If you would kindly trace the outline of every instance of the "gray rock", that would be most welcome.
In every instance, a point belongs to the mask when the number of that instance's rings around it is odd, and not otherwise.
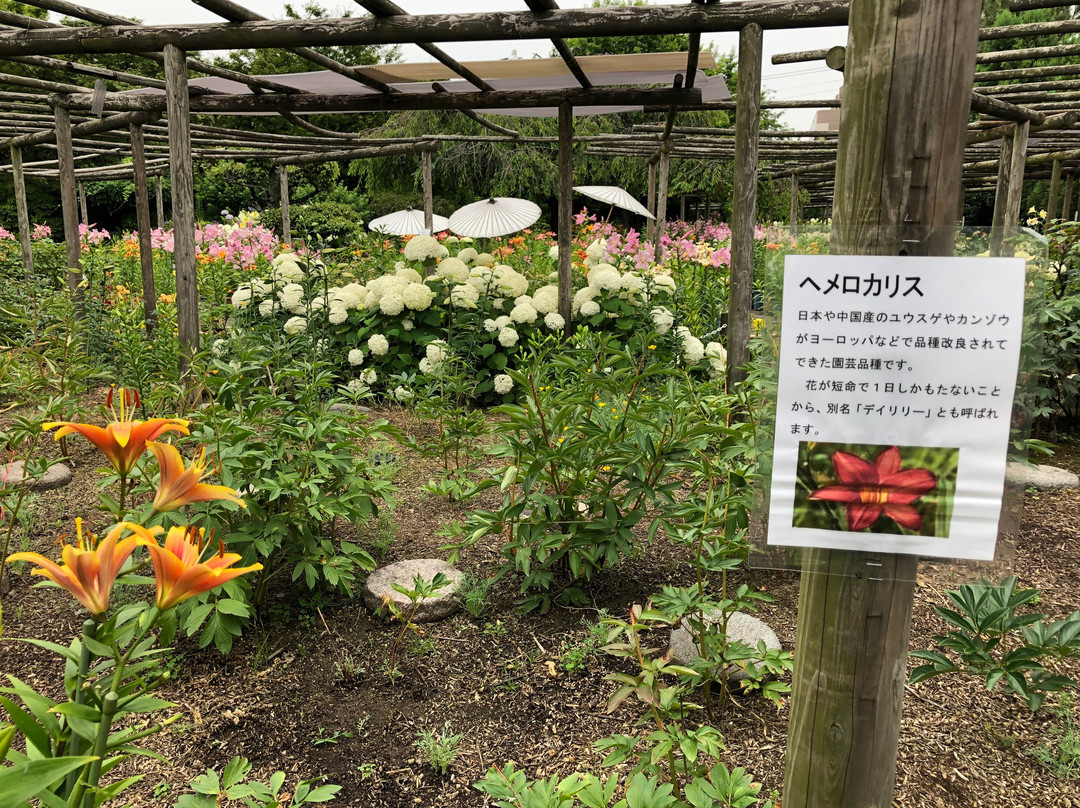
[[[71,468],[65,464],[59,463],[50,466],[44,475],[38,478],[28,477],[25,472],[23,461],[14,461],[0,469],[0,486],[13,487],[27,485],[36,490],[48,490],[64,487],[71,482],[73,475]]]
[[[436,559],[411,559],[391,564],[370,574],[366,581],[364,593],[365,603],[370,610],[377,612],[383,608],[384,598],[388,596],[406,615],[413,607],[408,597],[394,589],[392,585],[396,583],[412,590],[417,574],[429,583],[440,571],[451,583],[440,589],[431,597],[422,599],[413,618],[413,622],[430,622],[446,618],[459,610],[460,604],[453,595],[464,574],[444,561]]]
[[[1041,490],[1053,490],[1074,489],[1080,487],[1080,476],[1064,469],[1046,465],[1037,465],[1031,466],[1017,462],[1011,462],[1007,465],[1006,474],[1006,483]]]
[[[764,622],[748,613],[734,612],[729,619],[727,627],[727,636],[730,641],[739,640],[756,649],[759,640],[763,640],[767,650],[779,650],[782,646],[776,633]],[[681,664],[688,664],[698,657],[698,648],[694,641],[689,618],[684,618],[679,627],[671,631],[670,646],[673,660]],[[729,681],[736,681],[747,677],[745,672],[737,666],[731,665],[726,672]],[[705,613],[705,623],[716,624],[722,620],[720,612]]]

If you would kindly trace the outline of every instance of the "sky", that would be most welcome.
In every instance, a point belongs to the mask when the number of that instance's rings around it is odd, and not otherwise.
[[[771,97],[780,100],[834,98],[839,90],[842,75],[827,68],[823,62],[771,65],[772,54],[824,48],[846,43],[846,27],[765,31],[763,42],[765,62],[763,66],[763,87],[771,92]],[[148,24],[215,22],[220,18],[187,0],[82,0],[80,5],[124,16],[139,18]],[[475,43],[440,43],[440,47],[461,61],[518,57],[548,56],[552,48],[548,40],[507,40],[485,43],[479,51]],[[397,4],[412,14],[528,10],[523,0],[398,0]],[[242,5],[269,18],[283,18],[284,0],[239,0]],[[784,121],[790,128],[807,129],[814,118],[814,110],[790,110],[784,112]],[[703,46],[714,43],[724,52],[737,48],[737,32],[703,36]],[[414,46],[402,46],[402,60],[408,62],[432,61],[431,57]],[[360,5],[340,0],[320,0],[321,5],[331,10],[362,12]],[[560,0],[561,8],[579,8],[591,5],[590,0]],[[303,0],[296,0],[293,6],[303,6]],[[655,5],[668,4],[654,1]]]

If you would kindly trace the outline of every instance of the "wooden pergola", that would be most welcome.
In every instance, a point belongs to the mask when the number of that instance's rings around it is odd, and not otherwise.
[[[435,134],[401,143],[321,130],[301,117],[316,112],[423,109],[459,110],[494,131],[487,141],[533,142],[483,117],[483,110],[553,109],[558,118],[558,218],[560,313],[570,320],[572,152],[575,108],[632,106],[666,115],[662,123],[588,141],[590,150],[641,157],[649,171],[649,199],[662,233],[671,158],[733,159],[734,173],[728,325],[729,384],[745,379],[752,305],[755,210],[761,160],[768,159],[770,177],[791,179],[793,225],[801,186],[834,203],[837,253],[951,255],[951,233],[965,183],[974,188],[996,179],[995,224],[1016,223],[1024,166],[1046,167],[1056,184],[1064,176],[1068,201],[1080,159],[1075,85],[1050,78],[1080,74],[1080,65],[974,73],[976,64],[1080,55],[1080,45],[976,54],[979,40],[1080,32],[1080,21],[977,30],[981,0],[849,0],[700,0],[675,5],[561,9],[554,0],[525,0],[523,11],[410,15],[390,0],[355,0],[371,16],[312,20],[266,20],[230,0],[193,0],[224,22],[193,25],[139,25],[62,0],[27,0],[28,4],[92,23],[76,29],[2,12],[0,58],[59,68],[96,79],[95,88],[0,74],[0,82],[33,92],[0,92],[0,133],[11,152],[24,254],[31,267],[24,185],[27,173],[59,177],[69,266],[79,268],[77,188],[80,179],[135,176],[144,277],[151,284],[147,177],[168,168],[171,178],[179,337],[191,351],[199,346],[194,236],[193,158],[272,159],[281,169],[283,219],[288,220],[288,164],[418,153],[424,161],[425,195],[430,201],[430,156],[451,137]],[[915,558],[883,556],[869,578],[862,555],[837,551],[806,552],[784,800],[788,808],[891,804],[913,592]],[[846,76],[840,132],[760,131],[761,108],[838,106],[841,101],[761,102],[763,30],[847,25],[849,46],[780,57],[788,61],[822,59]],[[597,82],[566,45],[566,38],[689,34],[684,66],[667,86],[616,86]],[[506,89],[441,50],[444,41],[551,40],[570,80],[555,89]],[[351,85],[348,92],[307,92],[279,77],[245,75],[188,57],[190,51],[284,47]],[[431,55],[457,86],[433,79],[429,92],[405,92],[378,70],[346,66],[311,49],[328,45],[388,45],[414,43]],[[698,82],[701,36],[716,32],[739,32],[738,83],[735,100],[706,99]],[[271,135],[192,125],[191,113],[281,115],[308,135]],[[78,63],[79,54],[131,53],[164,65],[164,80]],[[680,110],[733,109],[737,117],[731,130],[677,127]],[[130,165],[78,170],[75,161],[105,154],[132,158]],[[22,149],[32,145],[55,146],[56,160],[22,164]],[[1013,9],[1070,5],[1060,0],[1012,0]],[[123,82],[140,92],[107,92],[104,80]],[[188,71],[226,82],[188,81]]]

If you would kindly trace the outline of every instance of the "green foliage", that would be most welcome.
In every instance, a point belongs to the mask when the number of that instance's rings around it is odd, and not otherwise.
[[[363,233],[364,229],[362,211],[349,204],[331,201],[315,201],[304,204],[290,206],[290,223],[293,240],[311,240],[315,243],[333,246],[339,246],[351,243]],[[281,229],[281,210],[279,206],[264,211],[264,219],[266,226]]]
[[[586,621],[586,630],[583,636],[575,640],[569,639],[564,640],[560,647],[559,654],[559,666],[570,675],[583,673],[587,668],[589,660],[599,654],[607,639],[608,631],[603,622],[609,615],[606,609],[601,609],[595,622]]]
[[[1059,706],[1053,710],[1060,723],[1050,728],[1047,733],[1047,738],[1036,748],[1032,751],[1032,755],[1060,779],[1073,779],[1080,778],[1080,729],[1076,717],[1075,700],[1072,695],[1064,694],[1061,698]]]
[[[458,757],[458,749],[465,734],[451,732],[451,724],[448,720],[440,731],[422,730],[418,732],[415,744],[416,748],[423,754],[432,768],[441,775],[446,775],[449,768]]]
[[[494,579],[481,577],[470,572],[463,575],[455,591],[455,595],[460,601],[470,615],[477,619],[481,618],[490,610],[491,606],[487,599],[490,589],[496,583]]]
[[[948,635],[934,635],[933,642],[955,656],[937,651],[923,650],[913,651],[910,655],[927,663],[917,667],[911,672],[910,683],[916,683],[935,676],[960,672],[984,678],[988,691],[1003,682],[1007,691],[1021,697],[1033,712],[1040,708],[1049,693],[1080,686],[1070,678],[1047,669],[1046,664],[1055,660],[1080,657],[1080,612],[1074,612],[1065,619],[1046,622],[1047,615],[1031,613],[1017,614],[1018,609],[1037,600],[1040,593],[1038,589],[1016,589],[1016,577],[1010,576],[997,585],[984,580],[977,584],[968,584],[945,593],[956,609],[934,606],[936,613],[954,628]]]
[[[689,47],[689,34],[658,34],[654,35],[620,36],[571,38],[565,41],[573,54],[579,56],[610,54],[639,54],[686,51]],[[646,0],[592,0],[592,8],[605,8],[650,5]],[[552,51],[552,56],[558,56],[557,52]]]
[[[265,782],[250,780],[251,765],[246,757],[233,757],[220,775],[215,769],[207,769],[206,773],[193,779],[189,784],[194,793],[181,796],[174,804],[173,808],[221,808],[239,803],[249,808],[296,808],[303,805],[330,802],[342,788],[337,785],[315,785],[321,778],[299,781],[291,796],[281,791],[285,781],[285,772],[277,771]]]

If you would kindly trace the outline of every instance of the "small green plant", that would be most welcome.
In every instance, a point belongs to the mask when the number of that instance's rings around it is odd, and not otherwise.
[[[327,744],[331,744],[335,745],[344,739],[348,739],[353,737],[353,733],[346,731],[337,731],[329,732],[324,728],[320,727],[317,732],[316,736],[312,739],[312,745],[317,746]]]
[[[359,773],[361,780],[368,780],[373,779],[377,771],[377,765],[372,762],[365,762],[357,766],[357,770]]]
[[[417,735],[415,746],[426,758],[429,764],[441,775],[445,775],[449,767],[457,759],[459,747],[464,736],[463,733],[452,733],[449,720],[443,726],[441,730],[435,731],[421,730]]]
[[[390,547],[397,538],[397,526],[393,519],[392,513],[381,512],[373,522],[369,535],[369,542],[377,557],[382,561],[386,560]]]
[[[409,607],[403,609],[396,604],[389,595],[384,598],[383,605],[390,613],[392,617],[401,623],[402,627],[393,644],[390,657],[386,664],[386,670],[392,681],[396,681],[398,672],[396,663],[402,641],[407,633],[411,631],[420,636],[421,632],[413,620],[424,600],[436,595],[441,589],[451,585],[451,581],[440,571],[428,582],[420,574],[416,576],[411,588],[401,584],[394,583],[391,588],[409,598]]]
[[[484,625],[483,631],[484,635],[495,638],[499,638],[503,637],[507,634],[508,630],[505,624],[500,619],[493,622],[489,621]]]
[[[490,606],[487,600],[488,594],[494,583],[494,579],[481,577],[469,571],[461,579],[455,594],[471,617],[479,619],[489,610]]]
[[[340,682],[359,679],[367,672],[366,662],[362,657],[347,650],[343,649],[341,653],[341,659],[334,662],[335,672],[335,680]]]
[[[173,808],[220,808],[236,803],[251,808],[294,808],[306,804],[327,802],[334,799],[342,787],[335,785],[314,786],[318,779],[300,781],[291,796],[281,793],[285,778],[284,772],[275,772],[266,783],[249,780],[251,765],[245,757],[233,757],[220,775],[213,768],[189,782],[194,793],[181,796],[174,804]]]
[[[1046,738],[1031,754],[1060,779],[1073,779],[1080,778],[1080,728],[1076,719],[1075,698],[1070,694],[1063,694],[1059,704],[1053,711],[1060,722],[1049,730]]]
[[[1046,664],[1057,660],[1080,657],[1080,612],[1074,612],[1065,619],[1047,622],[1044,614],[1017,614],[1019,608],[1032,602],[1040,593],[1035,589],[1016,589],[1017,579],[1012,575],[996,585],[984,580],[977,584],[966,584],[945,594],[956,608],[934,607],[937,614],[956,629],[945,635],[935,635],[932,641],[959,658],[959,663],[942,651],[922,650],[913,651],[911,656],[928,662],[912,670],[910,682],[916,683],[935,676],[960,672],[981,676],[991,690],[1003,681],[1007,691],[1022,697],[1033,712],[1041,707],[1048,693],[1079,687],[1070,677],[1048,671]]]
[[[412,639],[409,646],[409,654],[414,657],[418,657],[427,655],[433,652],[437,646],[433,639],[417,634]]]
[[[156,784],[153,790],[153,798],[157,801],[162,801],[168,798],[170,790],[170,785],[166,782]]]
[[[559,654],[559,666],[569,674],[580,674],[585,672],[589,659],[599,655],[602,647],[606,642],[608,631],[602,621],[610,617],[607,611],[602,609],[596,622],[588,622],[585,635],[576,640],[567,640],[562,643]]]

